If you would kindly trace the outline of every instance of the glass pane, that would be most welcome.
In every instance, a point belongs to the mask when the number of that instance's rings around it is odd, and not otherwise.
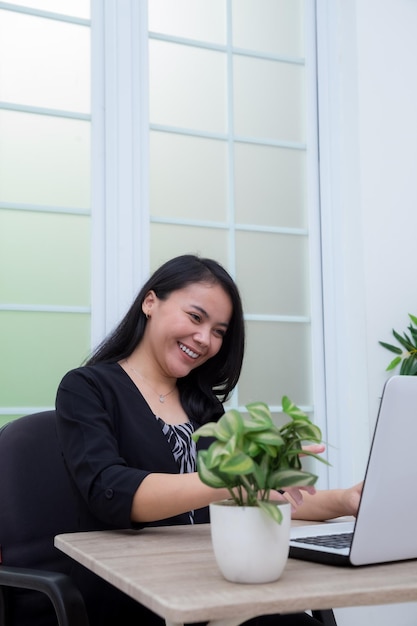
[[[221,221],[225,222],[227,215],[227,142],[177,135],[170,133],[151,132],[150,155],[150,183],[151,215],[156,216]]]
[[[89,352],[90,316],[86,314],[30,313],[4,312],[0,313],[0,344],[2,348],[2,357],[0,361],[0,406],[54,406],[57,387],[62,377],[68,370],[81,364]]]
[[[234,96],[235,134],[268,139],[301,142],[305,142],[305,106],[304,83],[304,67],[299,65],[238,56],[234,57]]]
[[[306,167],[306,154],[302,151],[247,144],[235,144],[235,199],[236,219],[237,223],[247,223],[286,227],[307,228]]]
[[[89,68],[90,48],[90,29],[83,26],[6,11],[0,11],[0,100],[19,104],[87,113],[90,111],[90,73]]]
[[[199,256],[213,258],[226,267],[228,260],[228,232],[219,229],[201,228],[173,225],[151,224],[151,268],[155,269],[164,262],[173,257],[184,254],[198,254]]]
[[[149,41],[150,63],[150,121],[154,123],[213,132],[225,132],[226,126],[226,55],[222,53],[181,45],[157,41]]]
[[[90,204],[90,122],[0,110],[0,201],[7,202],[88,208]]]
[[[247,342],[243,369],[239,384],[239,404],[245,404],[249,402],[261,400],[269,404],[280,405],[283,395],[288,395],[296,404],[311,405],[312,401],[311,392],[311,367],[310,326],[301,324],[254,322],[247,322]]]
[[[300,57],[304,56],[303,35],[304,26],[303,21],[303,0],[233,0],[233,46],[243,48],[290,57]]]
[[[168,34],[174,36],[220,44],[224,44],[226,39],[226,0],[174,0],[151,0],[148,4],[149,30],[155,32]]]
[[[0,428],[7,423],[21,416],[22,415],[18,415],[12,414],[14,415],[9,414],[11,415],[0,415]]]
[[[262,233],[238,232],[236,236],[237,280],[243,295],[246,313],[257,314],[304,316],[309,315],[308,247],[308,241],[307,237]]]
[[[8,4],[27,7],[71,16],[85,19],[89,19],[91,14],[90,4],[90,0],[59,0],[59,2],[56,0],[8,0]]]
[[[80,306],[89,306],[90,300],[90,217],[58,214],[0,210],[0,298],[3,303],[26,304],[46,304]]]

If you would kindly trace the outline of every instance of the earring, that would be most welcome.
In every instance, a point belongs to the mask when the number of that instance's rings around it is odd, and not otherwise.
[[[148,321],[150,318],[151,317],[149,313],[146,313],[145,316]]]

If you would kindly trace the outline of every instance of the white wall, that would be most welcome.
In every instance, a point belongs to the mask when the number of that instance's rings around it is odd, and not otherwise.
[[[379,340],[391,341],[393,327],[402,332],[408,323],[408,313],[417,313],[413,257],[417,219],[417,24],[417,1],[408,0],[318,0],[319,105],[321,145],[321,191],[323,211],[323,231],[327,383],[330,426],[329,440],[335,447],[332,460],[334,484],[346,484],[362,476],[383,383],[389,375],[384,371],[391,354],[378,345]]]
[[[370,408],[375,409],[381,385],[386,376],[381,370],[390,360],[390,353],[378,346],[378,339],[392,340],[391,327],[402,332],[408,322],[407,314],[417,311],[417,289],[414,265],[414,252],[416,248],[417,213],[417,3],[412,0],[367,0],[357,3],[358,21],[358,70],[361,150],[360,159],[362,176],[361,191],[361,203],[363,215],[363,233],[366,300],[367,354],[369,373]]]
[[[417,289],[414,266],[417,226],[417,2],[413,0],[318,0],[319,101],[321,105],[323,233],[324,257],[328,267],[325,273],[325,308],[328,322],[326,355],[329,370],[328,383],[330,418],[333,410],[336,420],[329,439],[341,446],[334,452],[332,463],[339,463],[333,474],[334,482],[348,484],[362,476],[383,384],[389,375],[384,371],[391,354],[378,345],[379,340],[391,341],[391,328],[402,332],[408,323],[408,313],[417,314]],[[374,620],[381,626],[395,623],[406,626],[416,623],[417,604],[399,606],[346,609],[336,611],[338,626],[364,626]]]

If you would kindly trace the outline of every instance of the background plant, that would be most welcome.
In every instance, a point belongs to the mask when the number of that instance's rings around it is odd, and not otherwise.
[[[380,341],[380,345],[397,355],[389,364],[386,369],[386,371],[390,371],[396,368],[401,362],[400,371],[400,375],[417,375],[417,317],[408,313],[411,322],[407,328],[408,332],[405,332],[401,335],[393,329],[392,332],[401,347]]]
[[[302,469],[300,455],[308,455],[323,461],[318,455],[302,450],[303,443],[309,442],[320,443],[322,438],[321,430],[309,420],[308,416],[286,397],[281,398],[283,411],[291,420],[279,428],[273,421],[269,407],[263,401],[246,405],[247,415],[233,409],[226,412],[217,423],[211,422],[200,427],[193,435],[195,442],[201,437],[210,437],[215,439],[207,450],[200,450],[197,457],[197,468],[201,481],[214,488],[227,488],[233,501],[240,506],[257,506],[264,510],[278,522],[283,518],[278,506],[269,501],[271,490],[278,490],[294,486],[306,486],[315,484],[317,476]]]

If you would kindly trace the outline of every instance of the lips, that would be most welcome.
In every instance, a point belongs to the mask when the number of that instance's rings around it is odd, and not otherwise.
[[[181,343],[178,344],[181,350],[191,358],[194,359],[198,358],[200,355]]]

